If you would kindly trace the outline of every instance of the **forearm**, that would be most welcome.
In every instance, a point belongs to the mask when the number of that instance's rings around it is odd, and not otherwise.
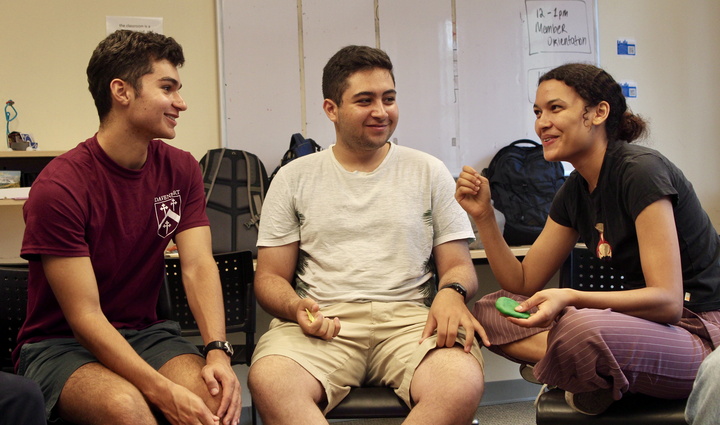
[[[222,341],[226,340],[225,317],[225,312],[222,289],[216,264],[213,261],[204,266],[193,268],[183,269],[183,280],[189,305],[194,318],[198,325],[204,344],[214,341]]]
[[[255,292],[258,302],[265,311],[274,316],[288,320],[296,321],[297,304],[300,300],[300,298],[292,287],[288,281],[276,275],[268,274],[261,274],[256,276],[255,283]]]
[[[467,307],[468,300],[473,297],[477,290],[477,275],[469,253],[466,241],[457,240],[436,246],[433,252],[440,279],[439,285],[440,289],[431,306],[425,328],[423,332],[423,340],[431,335],[433,331],[437,331],[437,347],[453,347],[456,343],[456,336],[459,328],[463,328],[468,336],[465,341],[465,351],[470,352],[475,332],[479,332],[485,343],[489,343],[483,329],[471,313]],[[456,291],[452,289],[442,289],[454,282],[460,283],[468,290],[465,298],[460,291]]]
[[[457,201],[470,216],[475,223],[478,231],[478,235],[483,245],[487,260],[495,276],[502,288],[512,292],[522,293],[523,281],[523,267],[511,251],[504,239],[495,215],[495,210],[492,205],[489,181],[473,168],[465,165],[456,183],[456,192],[455,197]]]
[[[482,235],[489,240],[485,248],[489,264],[496,278],[503,289],[513,293],[530,296],[544,288],[553,275],[558,271],[577,241],[578,235],[574,229],[557,224],[549,217],[541,233],[532,245],[521,262],[511,251],[495,223],[485,224],[480,232],[489,232],[488,236]]]
[[[466,301],[471,299],[476,294],[478,287],[477,274],[472,264],[468,265],[456,265],[445,272],[442,276],[438,285],[438,289],[441,289],[448,284],[456,282],[461,284],[467,291],[467,297]]]
[[[518,293],[522,293],[523,279],[523,271],[522,264],[512,252],[506,242],[499,228],[494,215],[483,218],[476,218],[475,221],[480,239],[481,239],[488,263],[495,277],[502,288],[511,292]]]
[[[435,263],[439,277],[438,288],[442,288],[454,282],[460,283],[467,291],[467,299],[472,298],[477,291],[477,275],[465,240],[455,240],[438,245],[434,248],[433,253]]]
[[[189,229],[179,233],[174,237],[179,250],[182,275],[182,280],[189,306],[200,331],[205,344],[214,341],[226,341],[225,318],[225,310],[218,266],[213,256],[210,229],[206,225]]]
[[[611,309],[614,311],[660,323],[676,323],[682,315],[682,300],[663,288],[647,287],[643,288],[623,291],[580,291],[568,289],[570,299],[569,304],[577,308]]]

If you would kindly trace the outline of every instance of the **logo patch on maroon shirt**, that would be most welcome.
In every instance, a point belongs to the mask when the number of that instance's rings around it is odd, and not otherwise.
[[[178,190],[171,193],[160,197],[156,197],[154,206],[158,228],[158,235],[165,238],[172,234],[176,230],[179,225],[181,216],[181,197]]]

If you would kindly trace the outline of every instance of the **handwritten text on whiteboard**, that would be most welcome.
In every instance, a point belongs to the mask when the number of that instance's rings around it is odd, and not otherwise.
[[[526,6],[529,43],[529,54],[561,52],[566,53],[591,53],[591,43],[587,18],[587,6],[584,0],[526,0]]]

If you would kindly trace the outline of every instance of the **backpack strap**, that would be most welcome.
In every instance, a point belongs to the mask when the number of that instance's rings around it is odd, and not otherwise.
[[[281,168],[298,157],[317,152],[322,150],[321,146],[311,138],[305,139],[301,133],[294,133],[291,137],[289,148],[285,153],[282,158],[279,165],[274,170],[270,176],[269,181],[270,183]]]
[[[520,139],[511,143],[510,146],[517,146],[522,144],[526,145],[530,145],[531,148],[541,147],[541,145],[537,142],[533,140],[529,139]]]
[[[265,190],[264,182],[261,176],[260,166],[258,157],[245,151],[242,151],[245,159],[247,172],[247,187],[248,203],[250,210],[250,220],[243,225],[247,228],[259,227],[260,218]]]
[[[322,150],[322,148],[311,138],[305,139],[301,133],[296,133],[291,136],[290,149],[292,156],[290,160]]]
[[[207,205],[213,190],[221,164],[223,158],[225,153],[225,147],[220,149],[208,150],[206,154],[206,161],[203,173],[203,179],[205,191],[205,204]],[[212,165],[212,172],[209,181],[208,179],[208,175]],[[213,154],[219,151],[219,155],[213,155]]]

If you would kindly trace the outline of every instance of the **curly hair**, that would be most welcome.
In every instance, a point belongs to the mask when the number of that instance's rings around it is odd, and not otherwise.
[[[607,137],[609,141],[622,140],[631,142],[645,135],[647,131],[647,123],[641,116],[633,114],[628,107],[620,86],[611,75],[602,69],[590,64],[578,63],[569,63],[550,70],[539,78],[538,84],[548,80],[556,80],[564,83],[575,90],[586,103],[586,108],[596,106],[602,101],[606,101],[609,105],[610,112],[606,124]]]

